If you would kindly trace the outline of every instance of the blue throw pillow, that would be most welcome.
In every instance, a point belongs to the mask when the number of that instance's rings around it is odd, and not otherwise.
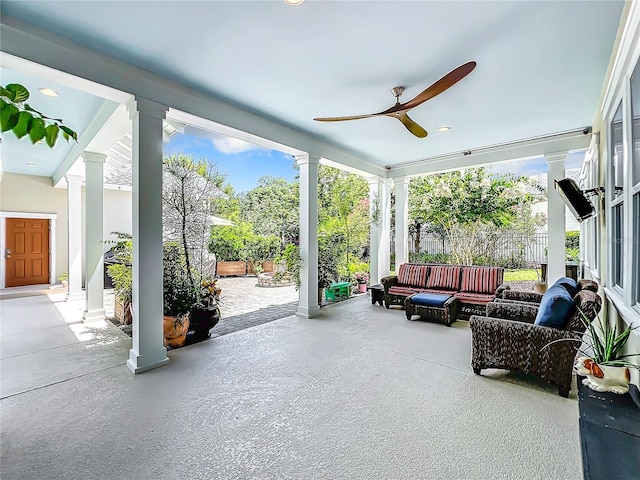
[[[534,324],[544,326],[560,329],[565,329],[573,304],[572,297],[563,285],[554,285],[546,291],[542,298]]]
[[[555,282],[552,286],[562,285],[567,291],[571,297],[575,296],[578,290],[577,282],[573,279],[569,277],[562,277]]]

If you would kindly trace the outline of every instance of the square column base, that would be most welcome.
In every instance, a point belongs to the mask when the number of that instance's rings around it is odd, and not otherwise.
[[[83,323],[88,323],[97,321],[101,321],[106,319],[106,315],[104,309],[100,309],[96,310],[85,310],[83,313]]]
[[[296,315],[305,318],[312,318],[318,316],[320,312],[320,310],[319,306],[315,305],[309,308],[301,306],[298,306],[297,310],[296,311]]]
[[[142,373],[146,371],[160,367],[168,364],[170,360],[167,356],[167,351],[165,347],[160,348],[160,349],[139,355],[132,349],[129,351],[130,355],[129,359],[127,361],[127,367],[135,374]]]
[[[80,301],[85,300],[86,296],[84,292],[83,291],[79,291],[79,292],[68,293],[66,299],[66,301]]]

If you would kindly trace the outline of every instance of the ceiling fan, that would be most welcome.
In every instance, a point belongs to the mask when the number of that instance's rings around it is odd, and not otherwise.
[[[391,90],[396,100],[396,104],[386,110],[377,113],[352,116],[315,118],[313,120],[325,122],[353,120],[378,116],[387,116],[396,118],[416,137],[423,138],[428,135],[427,131],[407,116],[407,112],[411,109],[443,92],[465,77],[476,67],[476,61],[471,61],[458,67],[442,77],[411,100],[401,104],[399,100],[400,95],[404,92],[405,88],[401,86],[395,87]]]

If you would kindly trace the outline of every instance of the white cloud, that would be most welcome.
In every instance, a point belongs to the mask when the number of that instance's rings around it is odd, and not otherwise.
[[[211,139],[215,148],[222,153],[229,154],[235,154],[248,151],[262,149],[262,147],[236,138],[225,136],[217,136]]]

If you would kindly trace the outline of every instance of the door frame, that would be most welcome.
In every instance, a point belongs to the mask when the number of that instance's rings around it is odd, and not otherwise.
[[[6,247],[6,218],[48,219],[50,224],[49,235],[49,284],[54,284],[56,261],[56,220],[58,214],[54,213],[17,212],[5,211],[0,211],[0,288],[5,288],[6,276],[6,264],[4,255]]]

